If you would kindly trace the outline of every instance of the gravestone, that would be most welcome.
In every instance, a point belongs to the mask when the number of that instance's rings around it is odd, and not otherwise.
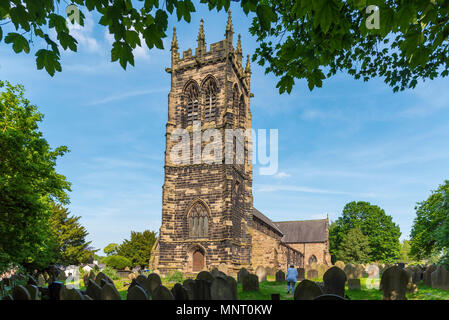
[[[215,278],[220,277],[225,278],[226,276],[226,274],[218,269],[219,268],[213,268],[211,272],[210,272],[213,277]]]
[[[268,280],[267,279],[267,272],[266,268],[262,266],[258,266],[256,269],[256,272],[255,272],[258,278],[259,283],[260,282]]]
[[[259,279],[257,275],[253,274],[248,274],[247,276],[243,278],[242,286],[242,290],[245,291],[258,291],[259,289]]]
[[[378,278],[380,273],[379,266],[376,264],[369,264],[365,269],[366,275],[367,273],[368,278],[372,279],[374,278]]]
[[[335,266],[339,267],[340,269],[344,270],[345,266],[345,263],[342,261],[336,261]]]
[[[361,283],[360,279],[348,279],[348,290],[361,290]]]
[[[298,284],[294,291],[294,300],[312,300],[319,296],[323,294],[322,290],[315,282],[305,279]]]
[[[162,283],[161,279],[159,275],[155,273],[150,273],[152,274],[149,274],[147,279],[148,280],[144,281],[144,287],[149,295],[152,295],[153,291],[160,285],[162,285]]]
[[[185,281],[184,280],[183,286],[187,289],[188,293],[191,298],[190,300],[210,300],[211,298],[210,288],[211,286],[211,282],[207,280],[193,280],[189,279]]]
[[[323,279],[325,291],[326,294],[335,294],[344,297],[345,288],[345,284],[347,279],[345,272],[338,267],[334,266],[325,272]]]
[[[449,290],[449,271],[442,265],[438,265],[436,269],[431,275],[432,288],[436,288],[444,290]]]
[[[408,276],[406,271],[401,268],[397,266],[392,266],[385,270],[382,276],[380,284],[380,288],[383,292],[383,300],[406,300],[406,293],[408,280]]]
[[[48,291],[49,299],[52,300],[59,300],[60,294],[60,290],[62,289],[63,285],[61,282],[57,281],[53,281],[48,287],[49,293]]]
[[[119,293],[113,284],[109,283],[105,283],[101,291],[101,300],[121,300],[121,297]]]
[[[67,286],[63,286],[60,291],[60,300],[83,300],[85,299],[81,292],[74,288],[69,289]]]
[[[285,280],[285,274],[282,270],[278,270],[275,275],[276,282],[280,282],[281,283],[285,282],[286,278]]]
[[[270,276],[275,276],[276,272],[277,269],[273,267],[266,267],[267,275]]]
[[[176,283],[173,287],[171,291],[173,295],[175,300],[190,300],[189,297],[188,291],[184,286],[179,283]]]
[[[31,296],[27,289],[22,285],[16,285],[13,290],[12,297],[13,295],[13,300],[32,300]]]
[[[304,280],[305,278],[305,269],[303,268],[297,268],[298,273],[298,277],[297,280],[300,281]]]
[[[247,269],[245,268],[241,268],[238,273],[237,276],[237,281],[238,283],[242,283],[243,282],[243,278],[247,276],[248,274],[249,276],[249,273]]]
[[[87,283],[86,294],[94,300],[101,300],[101,297],[102,289],[94,280],[90,279],[89,279]]]
[[[189,298],[188,300],[193,300],[194,298],[194,292],[195,280],[191,279],[187,279],[183,282],[183,286],[186,290]]]
[[[152,300],[174,300],[174,296],[173,295],[169,289],[162,285],[159,285],[154,291],[152,295]]]
[[[327,265],[323,264],[319,264],[317,267],[318,275],[317,279],[318,278],[322,279],[326,271],[329,269]]]
[[[344,268],[343,270],[345,273],[347,277],[347,279],[355,279],[359,278],[358,275],[357,269],[355,265],[351,264],[347,264]]]
[[[356,264],[357,276],[358,279],[366,277],[365,276],[365,266],[362,264],[358,264],[357,266]]]
[[[138,284],[142,287],[144,287],[145,279],[146,281],[147,277],[143,275],[141,275],[141,274],[137,276],[135,280],[136,280],[137,285]]]
[[[432,286],[431,277],[432,272],[433,272],[438,268],[434,265],[429,265],[424,272],[423,277],[423,284],[427,286]]]
[[[232,289],[233,295],[233,299],[231,300],[237,300],[238,298],[238,286],[237,281],[233,278],[235,277],[230,276],[226,276],[226,279],[227,281],[230,285]]]
[[[233,289],[226,279],[220,278],[222,277],[217,277],[212,281],[211,286],[210,293],[211,291],[211,300],[233,300],[234,298],[234,294]]]
[[[38,300],[39,298],[39,288],[37,286],[28,284],[28,285],[25,286],[30,295],[32,301],[33,300]]]
[[[100,286],[102,287],[104,283],[102,281],[104,280],[105,283],[109,283],[113,284],[113,281],[107,276],[102,272],[100,272],[96,275],[95,280],[95,282]]]
[[[318,278],[318,271],[314,269],[311,269],[307,271],[307,279],[314,279]]]
[[[212,282],[214,279],[214,278],[210,272],[206,271],[202,271],[198,273],[196,279],[199,280],[204,280]]]
[[[413,270],[410,268],[408,267],[403,269],[407,274],[407,292],[412,293],[416,293],[418,290],[418,288],[416,284],[414,284],[413,279]]]
[[[146,291],[140,285],[136,285],[134,286],[129,288],[128,291],[127,296],[127,300],[149,300],[149,298]]]

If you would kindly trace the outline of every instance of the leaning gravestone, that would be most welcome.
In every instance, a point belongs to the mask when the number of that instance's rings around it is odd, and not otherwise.
[[[103,285],[102,281],[103,279],[106,283],[110,283],[113,284],[113,281],[107,276],[102,272],[100,272],[96,275],[95,280],[96,284],[102,287]]]
[[[145,286],[144,287],[147,291],[150,296],[154,290],[160,285],[162,285],[162,282],[160,276],[156,273],[152,273],[150,274],[149,274],[147,279],[144,283]]]
[[[297,280],[300,281],[304,280],[305,278],[305,269],[303,268],[297,268],[298,273],[298,277]]]
[[[255,272],[258,278],[259,283],[260,282],[268,280],[267,279],[267,272],[266,268],[262,266],[258,266],[256,269],[256,272]]]
[[[204,280],[212,282],[214,279],[214,278],[210,272],[206,271],[202,271],[198,273],[196,279],[199,280]]]
[[[307,271],[307,279],[314,279],[318,278],[318,271],[314,269],[311,269]]]
[[[361,290],[361,283],[360,279],[348,279],[348,290]]]
[[[14,300],[32,300],[32,299],[29,292],[28,291],[23,285],[16,285],[13,290],[13,291],[12,295]]]
[[[276,282],[280,282],[281,283],[285,282],[285,274],[282,270],[278,270],[275,275]]]
[[[38,287],[34,285],[29,284],[25,286],[30,295],[32,301],[33,300],[38,300],[39,298],[39,289]]]
[[[383,272],[380,284],[380,288],[383,292],[383,300],[406,300],[406,293],[408,280],[408,276],[406,271],[401,268],[397,266],[392,266]]]
[[[176,283],[173,287],[171,291],[173,295],[175,300],[190,300],[189,297],[188,291],[184,286],[179,283]]]
[[[259,289],[259,283],[258,276],[254,274],[248,274],[247,276],[243,278],[242,286],[242,290],[245,291],[258,291]]]
[[[159,285],[154,291],[152,295],[152,300],[175,300],[173,295],[169,289],[162,285]]]
[[[438,265],[438,266],[435,271],[431,274],[432,288],[436,288],[444,290],[449,290],[449,271],[442,265]]]
[[[127,300],[149,300],[149,298],[146,291],[140,286],[138,285],[136,285],[128,289],[127,298]]]
[[[427,286],[431,286],[432,284],[431,280],[431,276],[432,272],[433,272],[438,268],[434,265],[431,265],[427,267],[423,275],[423,284]]]
[[[294,300],[312,300],[319,296],[323,294],[323,292],[321,288],[314,282],[306,279],[306,280],[301,281],[295,289],[294,292]]]
[[[102,289],[94,280],[90,279],[89,279],[87,283],[86,294],[94,300],[101,300],[101,297]]]
[[[237,281],[238,283],[242,283],[243,282],[243,278],[247,276],[248,274],[249,276],[249,273],[247,269],[245,268],[241,268],[238,273],[237,276]]]
[[[222,277],[216,277],[212,282],[210,291],[211,293],[211,299],[214,300],[233,300],[234,298],[234,294],[233,289],[226,279],[220,278]]]
[[[148,277],[146,277],[143,275],[138,275],[135,280],[136,280],[137,284],[138,284],[143,287],[144,287],[144,283],[147,278]]]
[[[355,279],[359,278],[358,275],[357,269],[355,265],[351,264],[347,264],[343,269],[347,277],[347,279]]]
[[[325,272],[323,279],[325,291],[326,294],[335,294],[344,297],[345,288],[345,284],[347,279],[345,272],[338,267],[334,266]]]
[[[81,292],[74,288],[69,289],[67,286],[63,286],[60,291],[60,300],[85,300],[84,296],[81,293]]]
[[[103,287],[102,286],[101,296],[101,300],[121,300],[121,297],[119,293],[113,284],[109,283],[105,283]]]
[[[231,276],[226,276],[226,279],[230,286],[231,286],[233,294],[233,299],[231,300],[237,300],[238,298],[238,285],[236,280]]]

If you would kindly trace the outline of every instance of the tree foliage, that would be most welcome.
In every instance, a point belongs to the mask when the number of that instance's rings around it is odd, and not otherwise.
[[[408,263],[412,261],[413,259],[411,256],[410,252],[411,248],[410,241],[408,240],[404,240],[401,244],[399,261],[401,262]]]
[[[156,240],[157,236],[156,232],[147,230],[141,232],[137,232],[131,231],[131,236],[129,240],[125,240],[119,247],[117,251],[117,254],[127,258],[131,261],[133,266],[141,266],[143,267],[148,265],[151,253],[151,250]]]
[[[349,232],[343,236],[342,240],[339,247],[337,259],[345,262],[346,263],[361,264],[366,263],[371,261],[370,254],[371,249],[368,236],[364,235],[360,227],[356,227],[349,230]]]
[[[104,258],[104,261],[106,265],[115,269],[123,269],[127,267],[131,267],[132,266],[132,262],[128,258],[118,255],[112,255]]]
[[[69,216],[70,212],[65,208],[60,205],[54,204],[52,206],[52,214],[50,218],[50,222],[55,238],[57,244],[55,262],[65,265],[86,263],[90,257],[95,253],[90,247],[91,241],[87,242],[86,239],[88,233],[84,226],[82,226],[78,220],[81,218],[73,215]]]
[[[43,115],[37,111],[37,107],[25,98],[23,86],[0,81],[0,230],[0,269],[5,268],[10,263],[33,267],[46,267],[53,258],[55,244],[49,221],[52,211],[52,202],[68,204],[68,197],[66,192],[70,190],[70,184],[63,175],[57,173],[55,168],[57,158],[65,154],[69,150],[64,146],[52,149],[39,130],[38,125],[43,119]]]
[[[344,208],[342,214],[336,221],[332,223],[329,229],[330,250],[331,254],[337,257],[342,255],[342,249],[341,245],[349,231],[355,228],[360,228],[363,234],[368,237],[370,251],[369,255],[370,261],[391,261],[399,257],[400,249],[400,245],[399,238],[401,234],[399,226],[394,223],[391,216],[387,215],[384,210],[379,207],[368,202],[359,201],[361,202],[349,202]]]
[[[449,180],[447,180],[435,190],[431,194],[426,200],[419,203],[415,206],[416,214],[410,235],[411,237],[411,254],[418,259],[427,259],[441,252],[446,263],[448,263],[449,255],[448,256],[449,244]]]
[[[110,243],[103,249],[104,253],[108,256],[117,254],[117,252],[119,245],[115,243]]]
[[[290,92],[296,79],[306,79],[310,89],[322,86],[323,80],[331,77],[341,70],[346,71],[356,79],[368,80],[379,76],[396,91],[415,87],[419,79],[433,79],[439,76],[446,77],[449,72],[449,2],[444,0],[313,0],[241,0],[240,4],[243,11],[254,16],[249,32],[257,39],[259,45],[252,59],[265,67],[267,73],[271,72],[281,78],[277,85],[280,92]],[[134,65],[133,49],[139,46],[163,49],[162,39],[166,37],[169,15],[176,15],[177,19],[190,22],[192,13],[197,9],[191,0],[145,0],[134,2],[130,0],[74,0],[66,9],[67,15],[61,13],[61,0],[41,0],[37,6],[35,1],[12,0],[0,2],[0,21],[4,25],[11,21],[13,29],[4,36],[4,40],[16,52],[30,52],[30,43],[36,44],[36,38],[41,40],[40,48],[35,54],[38,69],[46,69],[51,76],[62,69],[60,62],[60,49],[77,51],[77,42],[66,25],[66,16],[73,23],[77,20],[82,26],[84,18],[83,9],[100,14],[99,24],[107,27],[114,40],[111,51],[111,61],[118,61],[124,69],[129,64]],[[231,0],[200,0],[211,10],[228,10]],[[372,23],[379,14],[379,29]],[[0,42],[3,37],[2,24],[0,22]],[[79,9],[79,20],[75,18]]]

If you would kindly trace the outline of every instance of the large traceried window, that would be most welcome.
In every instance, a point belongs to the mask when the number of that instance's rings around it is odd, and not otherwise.
[[[198,100],[199,92],[198,87],[195,82],[190,82],[186,87],[184,91],[184,97],[183,95],[184,101],[185,111],[187,124],[190,125],[196,120],[200,120],[199,113],[199,107]]]
[[[193,205],[188,215],[189,233],[190,238],[201,238],[208,237],[208,218],[209,218],[207,209],[203,203],[198,202]]]
[[[218,90],[216,82],[212,77],[210,77],[204,82],[203,86],[204,98],[204,120],[207,122],[216,120],[217,110],[216,101],[217,103],[217,94]]]

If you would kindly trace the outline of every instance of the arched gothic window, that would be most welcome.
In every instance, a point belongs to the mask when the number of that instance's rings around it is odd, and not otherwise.
[[[309,257],[309,265],[314,264],[312,263],[317,263],[317,259],[315,255],[313,255]]]
[[[208,237],[208,212],[204,204],[198,201],[191,209],[188,215],[189,229],[189,236],[192,238],[199,238]]]
[[[207,122],[216,120],[216,116],[217,110],[216,106],[217,96],[218,89],[215,80],[211,77],[209,77],[205,82],[203,85],[204,99],[204,120]]]
[[[246,119],[244,118],[246,117],[245,110],[245,104],[243,95],[240,96],[239,107],[239,120],[241,125],[244,125]]]
[[[188,124],[192,124],[194,120],[199,120],[199,113],[198,98],[199,92],[198,87],[194,82],[190,82],[186,87],[184,91],[184,103],[186,116],[186,120]]]

